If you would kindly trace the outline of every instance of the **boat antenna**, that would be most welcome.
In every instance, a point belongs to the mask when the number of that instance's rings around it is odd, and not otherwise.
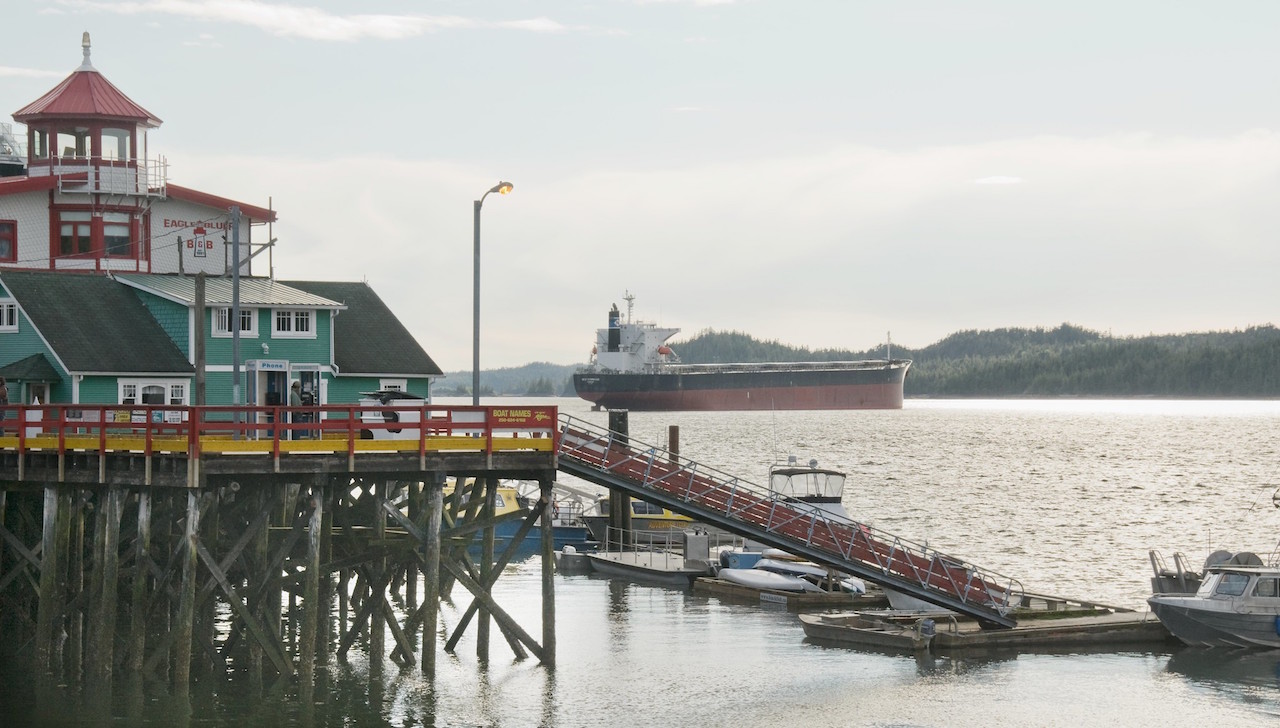
[[[886,353],[886,359],[891,362],[892,361],[891,350],[891,332],[887,332]]]
[[[635,296],[628,291],[630,290],[624,290],[625,294],[624,299],[627,303],[627,322],[628,324],[632,323],[632,313]]]

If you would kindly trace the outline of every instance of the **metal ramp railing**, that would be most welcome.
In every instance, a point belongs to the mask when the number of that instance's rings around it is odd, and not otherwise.
[[[675,455],[659,447],[643,444],[591,423],[561,413],[557,468],[564,472],[664,506],[702,522],[787,551],[979,620],[986,626],[1014,627],[1013,609],[1024,599],[1021,583],[861,523],[832,514],[803,502],[786,499],[760,486]]]

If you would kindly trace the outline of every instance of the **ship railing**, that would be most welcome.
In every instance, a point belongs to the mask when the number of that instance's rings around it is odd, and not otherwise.
[[[869,360],[810,362],[775,362],[696,364],[678,364],[679,369],[684,372],[708,373],[733,372],[748,369],[754,372],[765,371],[815,371],[865,369],[885,369],[909,364],[911,360],[899,359],[877,359]],[[651,364],[645,368],[654,371],[661,371],[671,367],[665,364]]]
[[[799,547],[796,551],[825,558],[828,566],[841,567],[843,562],[862,565],[864,571],[877,572],[930,592],[942,592],[947,598],[1007,616],[1022,602],[1025,591],[1019,581],[862,522],[834,514],[816,506],[782,497],[763,486],[683,457],[658,446],[649,445],[563,413],[557,451],[562,463],[569,458],[625,479],[640,491],[647,491],[679,511],[678,503],[688,504],[687,515],[697,518],[710,514],[746,526],[744,536],[757,529],[769,534],[774,541]]]

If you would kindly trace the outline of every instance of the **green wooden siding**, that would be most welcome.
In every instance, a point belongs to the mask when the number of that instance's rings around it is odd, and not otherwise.
[[[286,360],[294,363],[317,364],[327,367],[332,365],[331,340],[331,311],[324,310],[314,311],[313,319],[316,331],[316,338],[272,338],[273,327],[272,308],[257,309],[258,335],[255,339],[241,335],[240,342],[240,354],[242,362],[252,359]],[[216,311],[211,307],[206,316],[204,331],[207,338],[206,357],[209,364],[231,364],[232,337],[212,337],[212,325]],[[269,353],[264,353],[261,346],[265,343],[269,348]]]
[[[42,354],[62,378],[61,382],[49,383],[49,398],[55,402],[67,402],[71,400],[70,379],[67,372],[61,365],[28,319],[20,311],[17,332],[0,332],[0,366],[4,366],[36,354]],[[11,393],[16,394],[17,387],[10,386]],[[8,297],[6,290],[2,295]]]
[[[190,349],[189,320],[189,309],[184,305],[141,291],[134,289],[135,294],[168,336],[189,360],[192,356]]]
[[[117,404],[119,399],[117,378],[112,376],[86,376],[80,381],[79,394],[79,404]]]

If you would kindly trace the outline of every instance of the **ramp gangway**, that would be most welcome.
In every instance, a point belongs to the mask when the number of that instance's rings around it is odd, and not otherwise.
[[[565,472],[664,506],[702,522],[784,550],[974,618],[989,626],[1014,627],[1013,608],[1022,601],[1023,590],[1018,582],[864,524],[828,513],[809,504],[781,497],[760,486],[679,457],[659,447],[644,445],[594,424],[561,413],[557,468]]]

